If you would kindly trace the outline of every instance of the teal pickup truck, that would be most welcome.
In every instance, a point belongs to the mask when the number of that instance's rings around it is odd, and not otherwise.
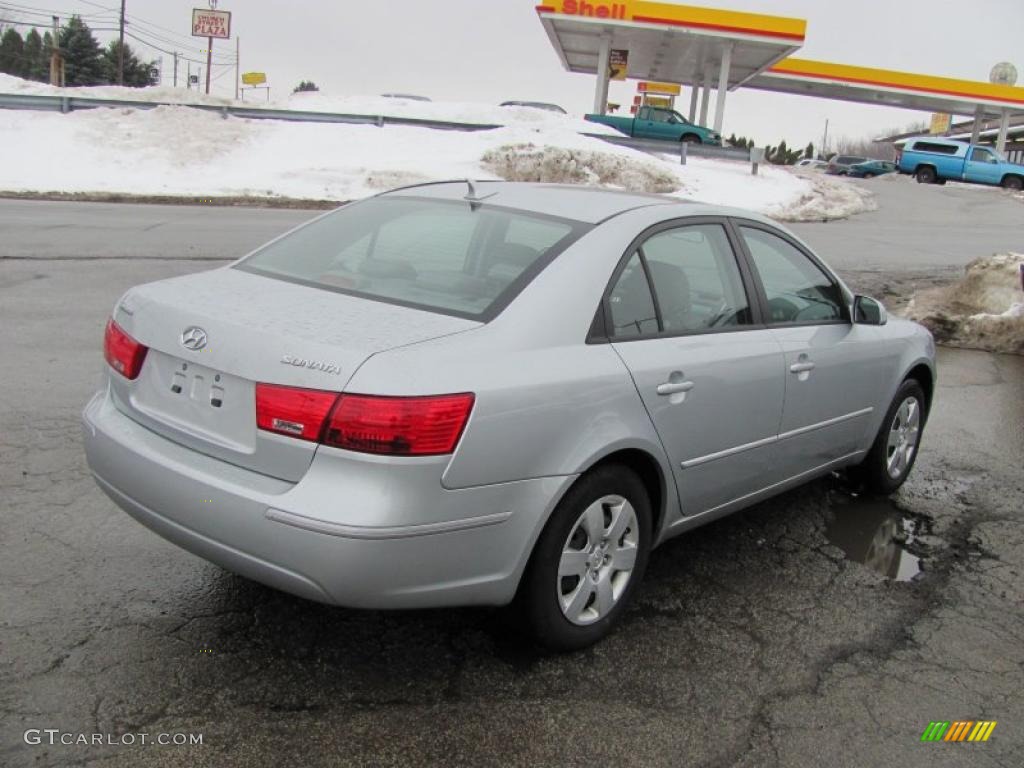
[[[585,115],[585,120],[610,126],[630,137],[721,146],[722,142],[720,134],[708,128],[688,122],[677,112],[667,109],[652,107],[641,107],[635,117],[622,117],[607,115],[589,114]]]

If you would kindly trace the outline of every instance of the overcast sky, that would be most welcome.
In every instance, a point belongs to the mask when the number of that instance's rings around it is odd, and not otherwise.
[[[400,91],[423,94],[436,99],[482,100],[493,103],[508,99],[551,100],[578,114],[591,110],[595,78],[564,71],[534,11],[535,0],[276,0],[221,0],[219,9],[233,11],[233,35],[240,36],[242,70],[264,70],[277,96],[289,91],[302,79],[313,79],[325,93],[350,95]],[[853,3],[817,0],[737,0],[691,4],[800,17],[808,21],[806,43],[798,57],[986,81],[992,64],[1007,59],[1024,73],[1024,0],[978,0],[965,6],[944,0],[859,0]],[[809,98],[739,90],[728,95],[724,132],[753,136],[761,143],[819,141],[827,117],[831,135],[865,136],[927,118],[923,113]],[[206,41],[189,37],[191,8],[205,3],[186,0],[127,0],[127,15],[162,27],[151,31],[197,49]],[[12,0],[21,6],[98,14],[95,23],[110,17],[117,0]],[[635,82],[613,83],[609,99],[628,105],[635,90]],[[214,92],[233,96],[232,72],[214,69]],[[215,51],[235,48],[233,42],[215,42]],[[169,83],[172,63],[165,57],[165,83]]]

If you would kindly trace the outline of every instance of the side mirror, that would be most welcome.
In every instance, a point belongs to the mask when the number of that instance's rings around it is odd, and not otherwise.
[[[867,296],[858,295],[854,297],[853,311],[854,323],[859,324],[880,326],[886,324],[887,320],[887,312],[882,304],[877,300]]]

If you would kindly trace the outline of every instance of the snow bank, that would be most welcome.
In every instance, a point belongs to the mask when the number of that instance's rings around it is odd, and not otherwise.
[[[675,156],[651,155],[584,136],[570,126],[514,124],[476,132],[439,131],[415,127],[309,123],[239,119],[181,106],[160,106],[152,109],[110,108],[61,113],[0,110],[0,146],[11,149],[0,164],[0,190],[15,192],[110,193],[124,195],[292,198],[342,201],[369,195],[391,187],[431,180],[467,178],[541,178],[647,191],[665,192],[687,199],[746,208],[784,218],[817,205],[816,216],[849,215],[854,206],[843,201],[849,184],[821,185],[777,167],[764,167],[753,177],[748,163],[693,158],[683,167]]]
[[[482,157],[482,166],[497,176],[510,181],[581,184],[616,188],[633,192],[670,193],[680,189],[679,178],[661,163],[653,159],[645,159],[604,151],[569,149],[562,147],[538,147],[532,144],[520,144],[489,150]]]
[[[1008,253],[974,260],[967,265],[964,277],[953,285],[918,292],[907,306],[906,315],[926,325],[940,342],[953,346],[976,348],[997,352],[1024,354],[1024,293],[1021,289],[1021,270],[1024,263],[1024,254]]]
[[[803,174],[799,177],[808,184],[811,189],[784,204],[768,211],[768,215],[781,220],[793,222],[823,221],[844,218],[860,213],[878,209],[873,192],[855,184],[827,176]]]

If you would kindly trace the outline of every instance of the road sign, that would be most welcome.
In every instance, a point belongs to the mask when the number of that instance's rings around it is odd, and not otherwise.
[[[677,84],[657,82],[640,81],[637,86],[638,93],[654,93],[670,95],[680,95],[681,91],[681,86]]]
[[[610,51],[609,64],[609,68],[610,72],[609,76],[611,80],[626,80],[629,50],[625,49],[613,49]]]
[[[199,80],[199,79],[198,75],[189,75],[189,83],[192,84],[198,84]]]
[[[266,83],[266,74],[262,72],[248,72],[242,73],[241,78],[243,84],[254,86]]]
[[[192,18],[192,35],[202,37],[224,39],[230,38],[231,12],[194,8]]]
[[[951,125],[951,114],[947,113],[933,113],[931,117],[930,129],[929,130],[930,134],[935,135],[943,134],[949,130]]]
[[[668,109],[672,109],[674,104],[672,99],[668,97],[648,96],[646,99],[646,106]]]

